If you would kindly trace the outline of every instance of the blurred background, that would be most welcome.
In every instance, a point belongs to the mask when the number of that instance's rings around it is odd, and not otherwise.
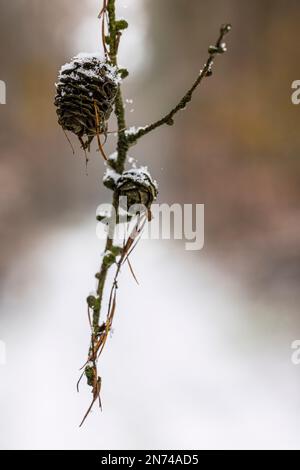
[[[7,84],[7,104],[0,107],[1,252],[0,340],[6,343],[7,364],[0,366],[0,448],[5,449],[104,449],[299,448],[300,388],[300,368],[291,363],[291,342],[300,338],[299,298],[300,262],[299,221],[300,171],[300,108],[291,104],[291,82],[300,78],[298,40],[300,6],[298,0],[189,0],[117,0],[119,15],[129,21],[130,27],[123,35],[119,62],[131,71],[124,83],[128,126],[149,124],[171,108],[192,83],[207,57],[207,47],[215,42],[220,24],[230,21],[234,27],[228,38],[228,53],[216,61],[213,77],[202,84],[188,109],[178,115],[174,128],[165,127],[143,139],[130,153],[141,164],[146,164],[160,184],[159,202],[205,204],[205,248],[199,252],[185,252],[183,242],[142,241],[132,259],[141,285],[137,288],[126,269],[122,274],[114,332],[101,361],[103,414],[95,409],[83,429],[77,427],[92,397],[84,385],[79,395],[75,389],[78,371],[86,355],[89,338],[85,299],[94,286],[94,274],[98,266],[103,243],[96,238],[95,210],[100,203],[110,202],[111,193],[102,187],[103,161],[93,147],[86,177],[84,157],[74,138],[75,156],[57,123],[53,100],[59,67],[79,52],[101,51],[99,13],[102,1],[43,0],[0,0],[0,78]],[[114,150],[115,138],[112,134],[105,149],[108,154]],[[112,118],[110,129],[116,128]]]

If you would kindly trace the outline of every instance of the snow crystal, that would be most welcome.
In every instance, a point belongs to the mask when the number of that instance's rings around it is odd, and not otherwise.
[[[141,130],[144,130],[148,127],[146,126],[142,126],[138,127],[132,126],[130,128],[125,131],[125,135],[128,136],[134,135]]]
[[[128,157],[128,161],[131,165],[132,164],[136,162],[136,159],[131,156]]]
[[[116,161],[118,157],[118,152],[115,152],[111,154],[108,158],[108,160],[112,162],[116,162]]]
[[[101,53],[97,52],[82,52],[78,54],[73,58],[76,59],[83,59],[83,61],[86,59],[95,58],[100,59],[98,60],[103,61],[103,56]]]
[[[96,217],[105,218],[109,218],[111,214],[111,208],[105,208],[101,207],[101,210],[97,210],[96,215],[98,216]]]
[[[61,67],[60,72],[61,74],[65,72],[71,70],[69,71],[73,70],[74,66],[74,64],[72,63],[67,63],[65,64]]]
[[[103,181],[109,180],[113,180],[116,185],[121,175],[114,170],[110,168],[107,168],[105,174],[103,178]]]
[[[157,190],[158,190],[158,186],[157,181],[153,180],[151,175],[149,171],[147,166],[141,166],[143,167],[136,168],[132,168],[128,171],[130,171],[130,174],[136,182],[138,184],[145,184],[145,180],[144,175],[146,174],[151,182],[153,183],[156,189]],[[149,184],[150,186],[150,181]]]

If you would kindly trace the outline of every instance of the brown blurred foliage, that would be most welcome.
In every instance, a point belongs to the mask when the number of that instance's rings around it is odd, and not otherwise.
[[[0,208],[1,218],[1,235],[2,245],[1,256],[2,268],[17,255],[20,249],[27,249],[29,243],[34,241],[34,235],[37,230],[53,226],[55,220],[61,217],[66,218],[71,211],[80,211],[90,196],[90,192],[85,176],[85,170],[80,151],[74,157],[69,145],[57,124],[56,114],[53,104],[55,90],[54,86],[60,66],[69,59],[72,34],[86,11],[84,2],[75,6],[73,0],[55,0],[48,2],[37,0],[18,0],[10,2],[0,0],[1,13],[0,18],[0,47],[1,80],[5,80],[7,87],[7,104],[0,108],[1,131],[0,136],[1,145],[0,176],[3,198]]]
[[[207,46],[213,42],[220,24],[231,21],[233,29],[228,39],[228,54],[216,61],[214,76],[199,89],[190,108],[180,115],[175,126],[162,137],[162,149],[165,148],[164,139],[169,139],[168,163],[164,173],[168,182],[173,182],[168,198],[175,201],[206,203],[206,248],[209,252],[222,254],[234,269],[248,274],[256,285],[264,288],[273,283],[289,281],[297,285],[300,274],[299,240],[300,136],[299,132],[300,108],[291,104],[291,83],[300,76],[298,44],[300,4],[295,0],[273,0],[255,1],[222,0],[200,1],[166,0],[158,2],[147,1],[150,18],[149,34],[153,45],[154,59],[148,82],[148,94],[157,96],[156,115],[161,102],[175,100],[189,84],[205,60]]]
[[[255,0],[250,2],[237,0],[145,0],[148,23],[148,49],[144,51],[145,61],[141,74],[128,80],[136,86],[136,110],[127,123],[137,125],[147,123],[157,118],[174,104],[194,79],[205,60],[208,45],[215,41],[219,26],[230,21],[234,27],[228,39],[228,54],[216,61],[214,75],[201,86],[189,108],[178,116],[174,128],[162,128],[133,149],[134,156],[154,169],[154,175],[160,182],[160,201],[206,203],[206,252],[224,259],[231,271],[243,272],[260,287],[277,286],[277,282],[297,283],[300,275],[299,262],[299,152],[300,136],[298,130],[300,108],[291,104],[291,82],[300,78],[297,44],[300,7],[298,0]],[[58,68],[69,58],[71,34],[86,15],[86,2],[26,0],[0,1],[1,79],[7,82],[8,104],[0,108],[1,130],[0,181],[4,198],[1,207],[2,263],[17,252],[17,246],[31,239],[33,228],[49,226],[72,214],[92,213],[104,193],[100,188],[101,168],[99,163],[96,171],[91,170],[88,183],[84,176],[83,160],[73,154],[57,126],[53,104],[54,86]],[[95,22],[99,5],[95,1]]]

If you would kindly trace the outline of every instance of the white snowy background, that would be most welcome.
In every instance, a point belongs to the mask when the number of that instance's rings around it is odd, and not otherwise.
[[[80,368],[86,356],[89,338],[85,298],[94,286],[93,273],[97,272],[102,244],[96,237],[96,226],[93,212],[72,217],[51,226],[33,230],[30,243],[27,236],[24,250],[12,259],[8,272],[2,282],[0,305],[0,340],[6,344],[6,364],[0,364],[0,449],[142,449],[299,448],[300,388],[300,367],[291,363],[291,342],[300,337],[297,306],[294,302],[279,302],[248,289],[242,281],[230,274],[207,254],[206,248],[200,253],[185,251],[182,242],[142,240],[131,259],[141,286],[136,285],[126,266],[122,271],[114,329],[101,360],[103,413],[95,408],[82,429],[78,426],[90,402],[91,395],[83,380],[80,393],[75,390]],[[121,49],[121,65],[126,65],[133,72],[138,72],[148,62],[151,49],[145,47],[147,19],[144,14],[142,0],[121,1],[121,15],[129,19],[130,26]],[[95,38],[99,39],[99,24],[95,19],[95,1],[89,0],[86,14],[75,31],[69,34],[70,56],[82,51],[95,51]],[[129,101],[128,110],[134,113],[134,105]],[[19,239],[24,236],[19,226]]]
[[[59,230],[45,236],[42,242],[15,265],[7,282],[7,295],[2,301],[1,333],[7,344],[7,364],[0,367],[1,448],[58,448],[130,449],[253,448],[297,448],[299,444],[299,388],[300,368],[292,364],[290,344],[295,334],[286,323],[289,313],[251,297],[239,286],[199,256],[171,242],[142,241],[132,259],[141,284],[138,288],[125,266],[122,274],[113,333],[101,361],[103,413],[95,408],[84,427],[79,430],[78,425],[90,399],[90,394],[83,383],[79,395],[74,388],[89,340],[85,298],[91,286],[91,274],[97,270],[96,254],[100,247],[91,222]]]

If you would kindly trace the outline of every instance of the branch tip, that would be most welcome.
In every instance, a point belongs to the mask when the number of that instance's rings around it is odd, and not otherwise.
[[[127,141],[129,146],[133,145],[142,137],[148,134],[162,125],[167,125],[172,126],[174,123],[174,116],[181,110],[185,109],[186,105],[192,100],[193,93],[200,84],[204,78],[212,76],[212,69],[214,64],[214,60],[217,55],[224,54],[227,50],[226,43],[223,42],[224,36],[230,32],[232,28],[231,24],[223,24],[220,28],[220,34],[215,45],[209,47],[208,52],[209,56],[203,68],[200,72],[196,80],[190,89],[186,93],[176,106],[165,116],[152,124],[141,128],[135,133],[131,133],[127,135]]]

